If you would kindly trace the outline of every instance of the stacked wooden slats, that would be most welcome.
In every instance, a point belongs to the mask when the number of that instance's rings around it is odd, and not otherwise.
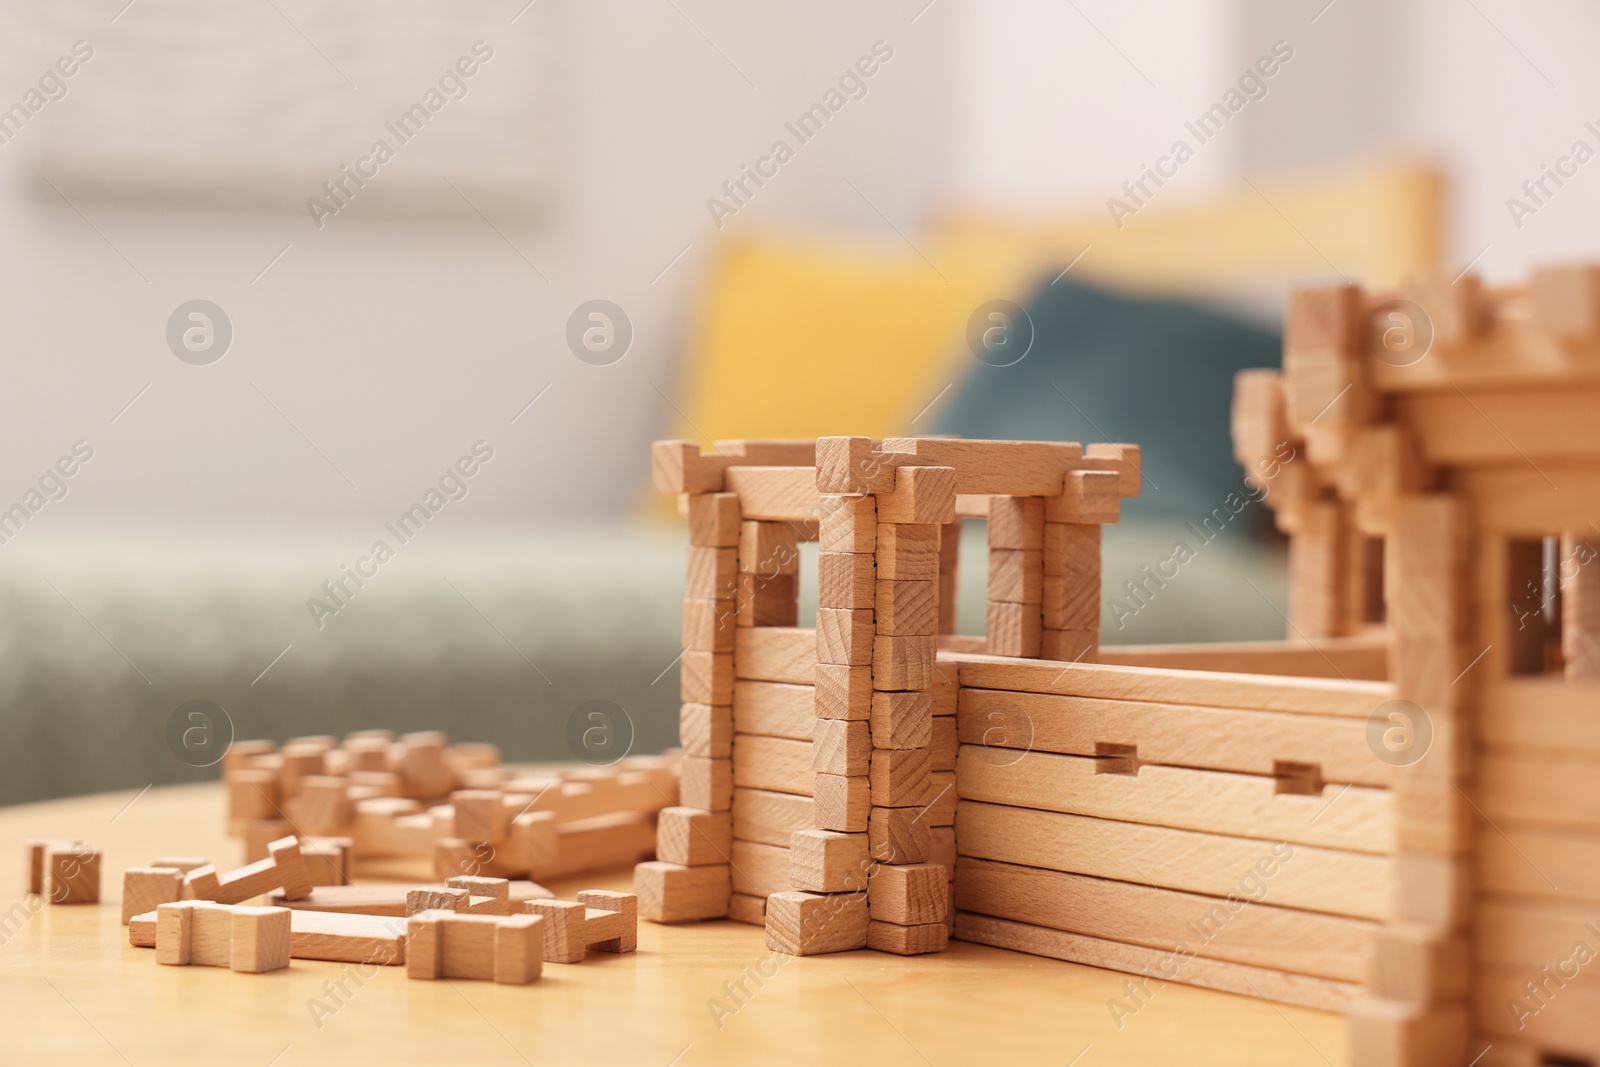
[[[1331,1010],[1346,1010],[1360,990],[1367,947],[1391,913],[1392,854],[1397,833],[1393,788],[1403,771],[1373,759],[1365,740],[1366,716],[1392,694],[1385,684],[1042,662],[947,654],[960,671],[956,917],[959,938],[1233,991]]]

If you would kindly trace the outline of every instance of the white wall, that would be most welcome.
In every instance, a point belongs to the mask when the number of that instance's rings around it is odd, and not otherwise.
[[[78,99],[154,73],[102,52],[74,78],[69,97],[44,109],[12,144],[0,147],[0,326],[6,349],[0,360],[0,501],[8,506],[80,437],[96,449],[66,498],[38,514],[24,537],[83,524],[371,524],[411,503],[477,438],[490,440],[498,456],[475,480],[460,522],[573,518],[627,508],[646,479],[646,445],[666,422],[660,391],[674,391],[678,341],[718,232],[704,203],[881,38],[895,49],[863,99],[852,103],[729,224],[729,229],[782,222],[837,226],[896,239],[845,181],[846,176],[898,227],[913,229],[939,199],[944,171],[951,18],[938,8],[912,24],[917,5],[832,2],[750,5],[731,0],[613,3],[540,0],[559,9],[557,190],[544,224],[490,229],[441,184],[427,220],[410,222],[356,200],[319,232],[302,206],[307,189],[284,190],[282,211],[187,212],[93,199],[64,186],[88,220],[35,180],[20,144]],[[637,335],[628,357],[608,368],[584,365],[564,345],[565,321],[576,304],[597,296],[617,301],[631,315]],[[217,301],[235,324],[233,350],[210,367],[187,366],[168,352],[163,333],[171,310],[195,296]],[[465,26],[426,63],[443,67],[476,37],[493,37],[498,51],[458,109],[501,91],[494,75],[533,56],[527,20],[518,25]],[[24,33],[8,32],[0,101],[16,100],[69,40],[24,47]],[[362,109],[363,95],[329,77],[329,107]],[[18,32],[34,4],[8,0],[0,16]],[[121,18],[162,18],[161,0],[141,0]],[[513,427],[511,417],[549,383],[552,389]],[[251,281],[287,243],[293,246],[257,283]],[[113,425],[111,418],[148,384],[150,389]]]

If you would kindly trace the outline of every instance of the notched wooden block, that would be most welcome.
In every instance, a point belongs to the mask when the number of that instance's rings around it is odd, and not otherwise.
[[[133,916],[153,911],[161,904],[181,900],[184,872],[176,868],[164,867],[144,867],[140,868],[129,868],[124,874],[121,910],[121,923],[127,925]]]
[[[500,984],[526,984],[538,979],[542,971],[545,919],[540,915],[518,914],[503,916],[462,914],[446,911],[425,911],[407,918],[407,976],[413,979],[465,979],[493,981]]]
[[[589,890],[578,893],[578,902],[550,901],[528,901],[525,906],[529,912],[541,916],[545,921],[543,956],[545,962],[580,963],[588,950],[618,953],[635,951],[637,943],[638,898],[633,894],[609,891]]]
[[[948,523],[955,521],[956,472],[954,468],[934,466],[921,467],[903,466],[895,470],[894,488],[887,492],[879,492],[877,496],[877,515],[879,523],[924,524]]]
[[[223,966],[239,972],[259,973],[287,967],[290,957],[291,927],[289,910],[282,908],[262,908],[220,904],[209,901],[189,900],[161,904],[156,910],[156,947],[158,964]]]
[[[1045,499],[1046,522],[1106,525],[1117,523],[1120,514],[1121,476],[1116,472],[1081,470],[1068,472],[1064,480],[1062,494]]]

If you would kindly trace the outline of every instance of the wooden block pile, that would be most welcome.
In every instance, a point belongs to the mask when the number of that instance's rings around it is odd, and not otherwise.
[[[301,835],[315,885],[348,884],[354,863],[376,855],[432,857],[437,877],[462,874],[552,878],[636,862],[653,854],[656,813],[678,801],[678,761],[676,755],[625,758],[612,766],[535,774],[517,773],[500,765],[498,752],[491,744],[449,744],[444,734],[434,731],[399,736],[377,730],[354,732],[339,743],[330,737],[295,737],[280,747],[264,741],[237,741],[224,761],[230,833],[245,839],[247,858],[264,858],[268,842],[289,833]]]

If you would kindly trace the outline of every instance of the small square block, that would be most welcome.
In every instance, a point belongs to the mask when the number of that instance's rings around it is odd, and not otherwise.
[[[941,524],[955,521],[956,473],[953,467],[921,467],[903,466],[896,469],[893,490],[877,494],[877,512],[879,523],[916,524]]]
[[[798,889],[820,893],[852,892],[867,889],[867,873],[873,866],[869,853],[867,835],[863,833],[847,833],[824,830],[804,830],[792,834],[790,849],[790,884]]]
[[[869,718],[873,691],[873,678],[870,666],[858,667],[820,663],[816,666],[814,699],[816,714],[822,718],[860,720],[864,721]]]
[[[874,641],[875,636],[874,613],[871,609],[824,608],[818,608],[815,628],[818,662],[849,666],[871,666]]]
[[[876,556],[879,580],[935,580],[939,574],[940,544],[939,527],[927,525],[906,525],[879,523],[877,530],[877,545]]]
[[[818,608],[870,609],[874,607],[877,579],[873,555],[863,553],[821,552],[818,557]]]
[[[928,691],[897,692],[877,692],[873,694],[870,721],[871,747],[882,749],[927,747],[931,741],[933,697]]]
[[[935,639],[932,635],[920,636],[888,636],[879,634],[875,639],[872,672],[873,687],[877,690],[925,690],[931,686],[935,651]]]
[[[919,806],[931,799],[928,790],[931,779],[931,761],[927,749],[905,749],[893,750],[875,749],[871,756],[870,784],[872,806],[887,807]]]
[[[46,894],[52,904],[70,904],[97,903],[100,899],[101,856],[98,851],[81,846],[65,850],[51,849],[45,854]]]
[[[864,948],[867,942],[868,911],[865,893],[823,895],[795,891],[770,894],[767,901],[766,920],[767,946],[776,951],[802,956]]]
[[[666,807],[659,814],[657,824],[657,857],[661,860],[686,866],[702,866],[728,863],[728,857],[732,842],[732,820],[730,811],[716,812],[686,807]]]
[[[703,493],[691,495],[689,499],[689,529],[691,546],[730,548],[738,545],[740,526],[740,509],[737,493]]]
[[[680,708],[680,746],[687,756],[715,757],[726,758],[730,756],[733,733],[733,715],[731,706],[716,706],[699,703],[683,703]]]
[[[870,496],[856,497],[829,497],[824,500],[819,533],[819,548],[823,552],[872,553],[875,549],[877,526],[875,499]]]
[[[945,923],[948,910],[948,872],[943,866],[927,863],[900,865],[880,864],[873,869],[868,888],[868,900],[873,919],[908,926],[930,923]]]
[[[813,780],[813,819],[818,827],[843,832],[860,833],[867,831],[869,811],[872,805],[872,793],[869,777],[850,777],[828,774],[817,774]]]
[[[868,774],[872,745],[869,727],[867,722],[836,719],[817,719],[814,723],[813,748],[813,769],[820,773],[858,777]]]
[[[1063,494],[1045,499],[1045,515],[1047,522],[1096,524],[1104,525],[1117,523],[1120,512],[1120,492],[1121,476],[1117,472],[1097,471],[1071,471],[1065,476]]]

